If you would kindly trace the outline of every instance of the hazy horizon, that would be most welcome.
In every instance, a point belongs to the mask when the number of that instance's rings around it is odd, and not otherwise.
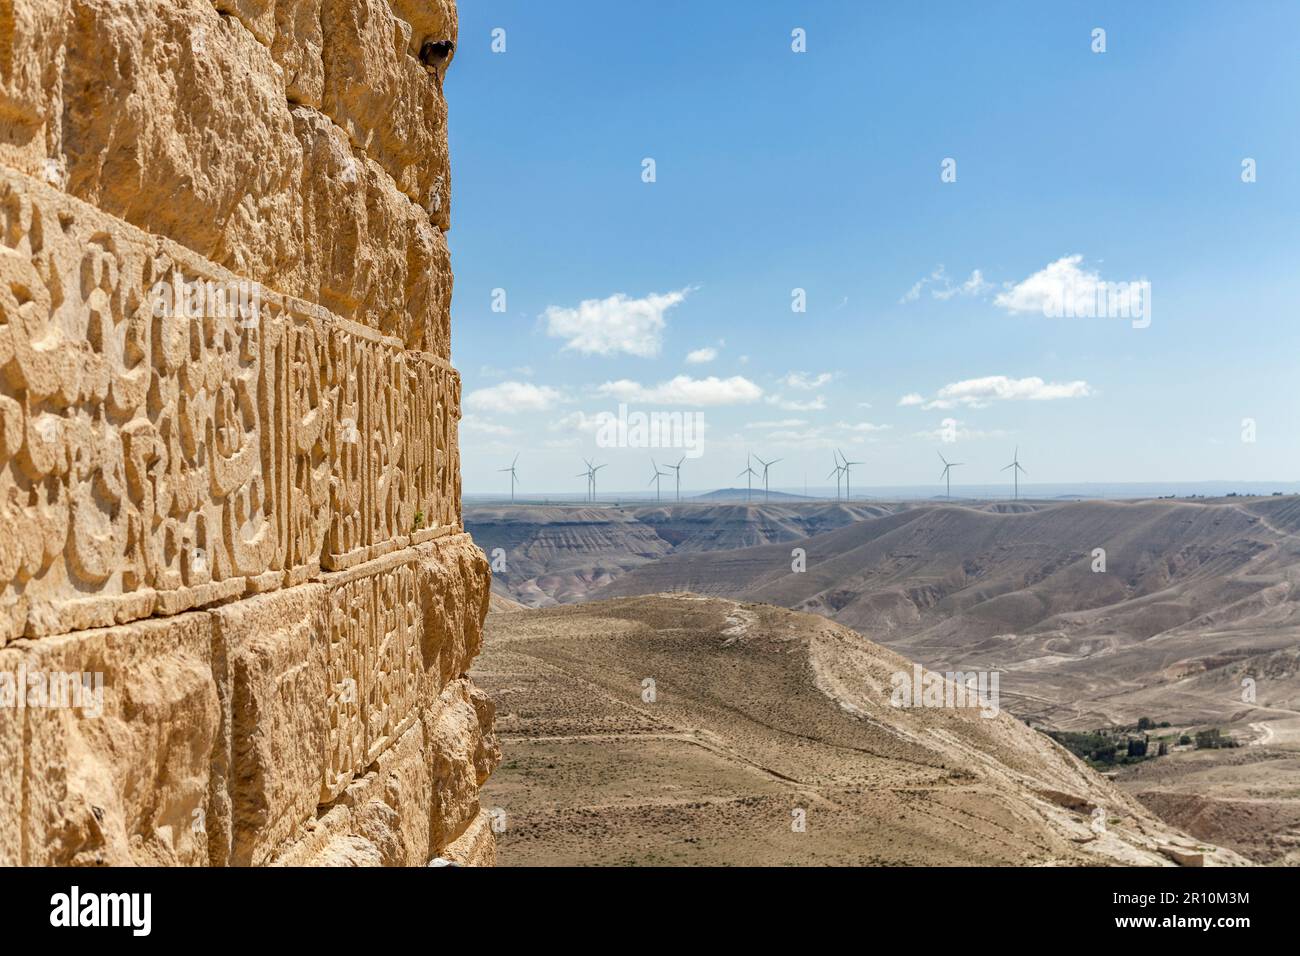
[[[1104,500],[1130,498],[1141,499],[1173,495],[1177,497],[1195,496],[1218,497],[1235,491],[1238,495],[1266,497],[1279,492],[1284,495],[1300,494],[1300,481],[1208,481],[1170,482],[1119,482],[1021,483],[1019,497],[1023,499],[1052,499],[1075,497]],[[851,500],[902,500],[943,498],[946,493],[941,485],[854,485]],[[982,501],[1012,499],[1010,486],[984,484],[954,485],[951,497],[953,501]],[[526,504],[537,498],[582,502],[587,496],[580,490],[538,489],[516,486],[515,503]],[[801,486],[771,485],[770,492],[821,500],[837,500],[835,486],[810,485],[805,489]],[[598,487],[597,504],[617,499],[655,502],[654,489],[612,488],[608,490]],[[716,487],[682,487],[682,502],[722,491],[745,491],[744,485],[724,485]],[[465,490],[461,493],[465,501],[510,502],[509,491]],[[662,503],[673,503],[676,499],[676,488],[665,482]],[[763,491],[760,485],[752,493],[756,501],[762,501]]]

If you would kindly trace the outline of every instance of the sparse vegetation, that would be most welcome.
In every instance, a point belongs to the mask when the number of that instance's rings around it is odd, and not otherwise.
[[[1196,732],[1195,745],[1196,750],[1232,748],[1240,745],[1235,739],[1223,735],[1217,727]]]
[[[1042,731],[1095,769],[1107,769],[1134,764],[1168,755],[1175,740],[1172,734],[1153,738],[1147,731],[1171,727],[1170,722],[1143,717],[1135,725],[1106,728],[1082,732]],[[1197,750],[1229,748],[1241,746],[1234,738],[1225,735],[1216,727],[1195,732],[1195,736],[1184,733],[1176,737],[1176,746],[1194,746]]]
[[[1169,753],[1169,738],[1159,736],[1153,740],[1148,731],[1153,729],[1170,727],[1169,721],[1157,722],[1148,717],[1142,717],[1135,725],[1104,728],[1083,732],[1043,731],[1049,736],[1095,769],[1109,769],[1143,762]]]

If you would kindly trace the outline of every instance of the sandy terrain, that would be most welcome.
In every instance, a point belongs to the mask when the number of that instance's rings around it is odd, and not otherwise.
[[[1004,713],[987,720],[974,708],[897,708],[889,705],[891,675],[910,670],[910,662],[825,619],[772,607],[685,595],[667,595],[490,615],[484,649],[473,675],[495,698],[504,762],[485,788],[482,802],[506,823],[498,841],[501,864],[1163,864],[1170,846],[1213,863],[1242,862],[1240,857],[1177,833],[1138,803],[1043,736]],[[646,678],[654,680],[653,700],[646,698]]]

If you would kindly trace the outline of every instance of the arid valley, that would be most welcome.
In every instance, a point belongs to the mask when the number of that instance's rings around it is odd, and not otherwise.
[[[1146,863],[1300,864],[1300,630],[1294,593],[1300,570],[1300,500],[1278,496],[1195,500],[959,502],[687,502],[671,505],[480,505],[466,508],[466,526],[496,566],[484,650],[472,673],[495,700],[504,760],[482,795],[500,821],[500,863]],[[890,707],[891,678],[911,661],[937,672],[997,672],[1003,713],[988,720],[973,712]],[[1047,735],[1069,743],[1096,732],[1145,742],[1151,757],[1088,765]]]

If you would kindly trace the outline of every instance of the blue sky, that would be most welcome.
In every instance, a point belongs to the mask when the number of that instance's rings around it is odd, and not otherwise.
[[[458,50],[447,81],[452,159],[453,358],[464,378],[463,469],[467,493],[500,491],[503,468],[518,451],[521,490],[580,492],[583,456],[610,463],[600,479],[605,490],[644,488],[653,456],[676,461],[680,451],[597,446],[599,415],[629,409],[703,414],[703,454],[686,465],[684,487],[733,485],[749,451],[786,460],[773,470],[773,487],[823,483],[836,446],[858,461],[854,486],[936,484],[936,451],[965,462],[968,481],[992,482],[1016,445],[1033,481],[1293,480],[1300,471],[1297,304],[1300,300],[1300,125],[1296,121],[1300,3],[674,3],[634,4],[561,1],[463,3]],[[1139,329],[1128,318],[1048,317],[1041,306],[1044,290],[1149,281],[1150,325]],[[806,290],[806,312],[792,312],[793,289]],[[791,51],[794,29],[806,31],[806,53]],[[956,182],[941,181],[941,163],[956,160]],[[1093,29],[1105,29],[1105,53],[1093,52]],[[1242,182],[1244,159],[1255,160],[1256,182]],[[643,182],[643,159],[654,159],[655,182]],[[491,50],[496,28],[505,31],[505,53]],[[711,348],[711,361],[686,360]]]

